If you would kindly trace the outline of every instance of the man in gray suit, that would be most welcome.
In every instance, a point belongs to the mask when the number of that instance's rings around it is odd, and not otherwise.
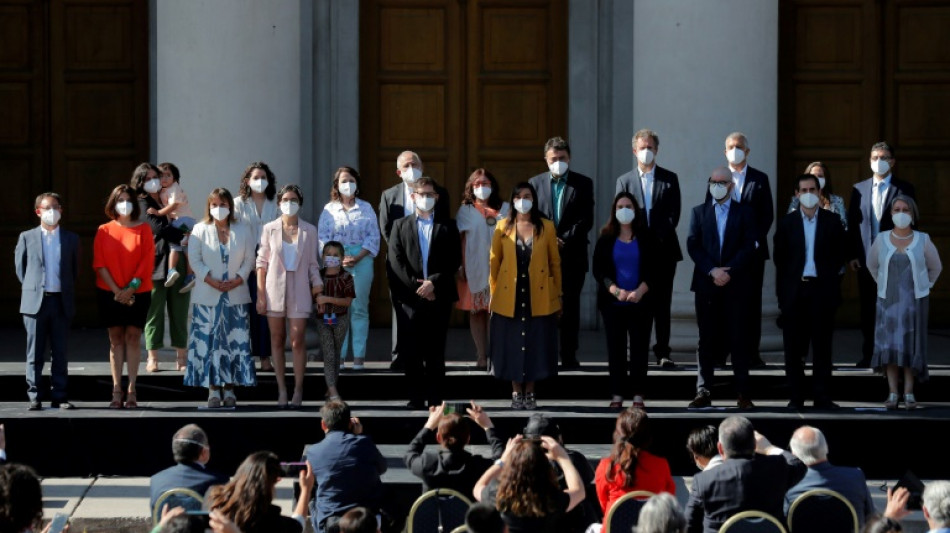
[[[30,410],[42,410],[41,399],[43,394],[38,385],[41,381],[47,342],[51,345],[51,383],[52,387],[51,406],[55,408],[74,409],[73,405],[67,400],[67,339],[70,322],[75,313],[74,292],[78,266],[79,242],[75,233],[60,229],[59,223],[62,213],[62,203],[59,195],[53,192],[39,194],[35,201],[35,212],[40,220],[40,226],[20,233],[15,250],[15,270],[22,287],[20,309],[27,335],[26,374]]]

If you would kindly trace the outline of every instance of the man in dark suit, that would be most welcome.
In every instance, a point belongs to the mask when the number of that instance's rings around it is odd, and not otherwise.
[[[781,522],[783,515],[783,505],[786,491],[804,477],[806,466],[792,454],[773,445],[764,437],[756,432],[748,418],[732,415],[719,425],[719,441],[717,447],[724,461],[714,468],[705,470],[693,476],[693,483],[686,509],[687,533],[717,533],[726,520],[738,512],[749,510],[765,511]]]
[[[829,387],[832,371],[832,338],[835,312],[840,301],[840,272],[845,260],[845,235],[839,216],[818,206],[819,183],[817,178],[809,173],[799,176],[796,194],[801,208],[782,217],[779,221],[774,240],[774,259],[777,273],[776,290],[779,305],[784,319],[783,332],[786,372],[790,393],[789,408],[800,409],[804,406],[802,384],[804,377],[803,362],[811,345],[813,352],[814,407],[834,410],[838,406],[830,399]]]
[[[39,195],[35,201],[35,212],[40,220],[40,226],[20,233],[15,250],[15,270],[21,285],[21,302],[20,309],[27,335],[26,372],[27,393],[30,401],[29,410],[42,410],[41,398],[47,394],[40,386],[47,343],[51,346],[51,407],[67,409],[75,408],[67,399],[68,366],[67,347],[69,324],[75,313],[75,285],[78,269],[79,241],[75,233],[62,229],[59,224],[62,213],[62,202],[58,193],[48,192]]]
[[[382,194],[378,211],[379,215],[378,219],[382,238],[388,243],[393,224],[400,218],[411,215],[414,211],[411,198],[414,183],[421,177],[424,170],[423,164],[417,153],[410,151],[404,151],[396,159],[396,175],[400,177],[401,182],[385,190]],[[399,324],[404,323],[407,318],[401,313],[401,309],[392,290],[390,290],[391,302],[393,307],[392,326],[392,370],[399,370],[403,369],[403,362],[399,357],[399,336],[398,332]],[[450,218],[450,200],[448,190],[436,184],[436,191],[442,200],[436,204],[435,217],[440,220],[446,220]],[[389,257],[386,258],[387,277],[391,278]]]
[[[529,181],[537,192],[537,207],[543,215],[553,221],[557,231],[562,273],[562,314],[560,318],[560,354],[562,369],[579,369],[580,365],[576,357],[580,316],[580,296],[588,269],[588,234],[593,225],[594,210],[593,185],[592,179],[569,169],[570,148],[567,142],[559,136],[547,140],[544,149],[545,161],[550,171],[532,177]]]
[[[637,168],[619,177],[616,184],[616,193],[630,192],[647,214],[647,226],[658,244],[659,259],[650,291],[651,295],[648,321],[655,326],[656,343],[652,348],[659,365],[664,368],[676,367],[670,356],[670,315],[676,263],[684,259],[676,231],[681,212],[681,195],[677,174],[657,165],[655,159],[659,145],[658,135],[650,129],[640,129],[633,137],[633,151],[637,159]]]
[[[433,179],[421,176],[415,183],[411,197],[415,208],[415,213],[397,220],[393,225],[389,241],[390,288],[406,318],[405,323],[400,325],[399,340],[410,398],[407,408],[424,409],[428,400],[428,406],[439,406],[443,398],[441,388],[445,372],[444,352],[451,305],[459,299],[454,277],[461,264],[461,242],[459,232],[453,220],[436,218],[433,211],[440,201]]]
[[[210,458],[210,448],[207,435],[198,425],[190,424],[183,427],[176,432],[172,441],[172,450],[176,465],[168,468],[157,473],[150,478],[150,513],[161,494],[168,490],[175,488],[188,488],[203,496],[210,486],[228,483],[228,477],[208,470],[206,466]]]
[[[915,199],[915,189],[911,184],[892,176],[892,170],[896,163],[891,147],[885,142],[878,142],[871,147],[870,164],[873,176],[854,185],[849,205],[848,216],[848,235],[850,254],[850,268],[857,273],[860,304],[860,321],[863,338],[862,357],[855,366],[869,368],[874,345],[874,330],[877,293],[877,285],[866,266],[867,253],[876,236],[879,232],[892,230],[894,226],[890,215],[890,203],[895,196],[902,194]]]
[[[854,506],[862,531],[866,520],[876,512],[863,471],[859,468],[832,465],[827,459],[828,445],[823,433],[817,428],[803,425],[794,432],[789,445],[792,453],[808,467],[803,479],[786,492],[784,508],[786,517],[791,505],[797,498],[809,490],[818,489],[831,489],[841,494]]]
[[[699,334],[697,391],[695,399],[688,406],[692,408],[702,408],[711,406],[710,387],[714,379],[715,354],[731,352],[739,407],[745,409],[754,407],[748,395],[748,368],[747,315],[749,283],[753,283],[754,244],[757,234],[751,206],[733,201],[732,191],[734,186],[729,169],[721,167],[714,170],[708,181],[712,199],[693,208],[687,242],[688,255],[695,261],[691,289],[695,294],[695,305]]]

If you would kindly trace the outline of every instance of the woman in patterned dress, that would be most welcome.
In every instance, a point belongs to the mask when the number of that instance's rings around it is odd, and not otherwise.
[[[215,188],[207,198],[205,218],[193,228],[187,255],[197,280],[192,296],[192,318],[187,366],[184,381],[185,385],[209,388],[208,408],[236,406],[235,386],[252,386],[257,384],[250,346],[249,315],[250,293],[246,282],[255,264],[255,241],[247,224],[236,223],[232,194],[226,188]]]

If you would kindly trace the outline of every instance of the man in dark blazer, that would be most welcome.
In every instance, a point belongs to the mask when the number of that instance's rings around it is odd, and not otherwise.
[[[580,365],[576,357],[580,319],[580,296],[588,269],[588,234],[593,225],[594,212],[593,185],[592,179],[569,169],[570,148],[567,142],[559,136],[547,140],[544,149],[545,161],[550,171],[532,177],[529,181],[537,192],[537,207],[545,217],[553,221],[557,231],[562,273],[562,314],[560,318],[560,356],[562,369],[579,369]]]
[[[414,409],[424,409],[427,401],[429,406],[440,406],[443,397],[441,388],[445,372],[444,352],[451,305],[459,299],[454,277],[461,264],[461,239],[455,223],[452,219],[439,219],[434,216],[434,209],[441,201],[432,178],[422,177],[415,182],[411,197],[415,207],[415,213],[397,220],[393,225],[389,241],[390,288],[406,318],[405,323],[400,325],[399,340],[410,398],[407,407]]]
[[[719,425],[719,440],[717,447],[724,461],[714,468],[704,470],[693,477],[693,483],[686,509],[687,533],[717,533],[728,518],[742,511],[751,510],[765,511],[782,522],[784,501],[787,490],[801,480],[806,471],[805,465],[792,454],[773,445],[764,437],[756,432],[748,418],[732,415]]]
[[[748,293],[752,275],[755,250],[754,245],[757,234],[751,206],[733,201],[733,184],[730,170],[721,166],[712,172],[709,182],[712,199],[693,208],[687,241],[687,252],[694,262],[691,290],[695,293],[695,307],[699,331],[697,393],[689,408],[702,408],[711,406],[710,389],[713,380],[716,354],[731,352],[739,407],[745,409],[754,407],[748,395],[748,355],[749,345],[746,339],[748,332]]]
[[[203,497],[210,486],[228,483],[228,477],[209,470],[206,466],[210,458],[210,448],[207,435],[198,425],[190,424],[179,429],[175,434],[172,441],[172,450],[176,465],[168,468],[157,473],[150,478],[150,513],[161,494],[173,488],[185,488],[193,490]]]
[[[35,212],[40,220],[40,226],[20,233],[15,250],[15,270],[21,285],[21,301],[20,308],[27,336],[26,379],[30,410],[42,410],[41,399],[47,392],[40,386],[48,341],[51,348],[51,406],[55,408],[72,409],[67,393],[68,370],[67,343],[70,322],[75,314],[75,285],[78,270],[79,240],[75,233],[62,229],[59,223],[62,213],[62,202],[58,193],[48,192],[39,195],[35,201]]]
[[[915,199],[915,188],[909,183],[892,176],[892,170],[896,163],[892,148],[884,141],[875,144],[871,147],[870,158],[872,177],[857,183],[853,187],[848,212],[848,232],[850,268],[857,273],[860,304],[860,321],[863,339],[861,360],[855,366],[869,368],[874,345],[874,332],[877,292],[877,285],[866,266],[867,253],[878,232],[893,230],[893,224],[890,212],[890,203],[895,196],[902,194]]]
[[[399,183],[387,189],[382,193],[378,213],[378,219],[382,238],[388,243],[392,227],[395,221],[403,217],[411,215],[415,211],[410,197],[412,193],[413,185],[422,175],[424,167],[420,157],[414,151],[404,151],[396,159],[396,174],[400,179]],[[402,313],[395,296],[390,289],[391,302],[393,307],[392,326],[392,370],[402,370],[403,363],[400,357],[398,329],[399,324],[406,322],[406,318]],[[437,204],[435,214],[436,218],[440,220],[446,220],[450,218],[450,200],[448,190],[436,184],[436,191],[441,199]],[[391,278],[389,257],[386,261],[387,277]]]
[[[655,327],[656,344],[652,347],[659,366],[672,369],[675,365],[670,356],[670,316],[676,263],[684,259],[676,231],[681,212],[681,195],[677,174],[657,165],[655,159],[659,145],[658,135],[650,129],[640,129],[633,137],[633,151],[637,159],[637,168],[617,178],[616,193],[630,192],[647,214],[647,226],[658,245],[658,260],[655,271],[656,275],[650,287],[649,314],[649,329]]]
[[[790,393],[789,408],[800,409],[804,406],[802,384],[804,379],[803,362],[811,345],[813,352],[813,368],[814,404],[815,408],[834,409],[838,406],[831,400],[829,387],[832,371],[832,338],[835,312],[840,301],[840,272],[845,260],[845,235],[839,216],[818,206],[819,183],[817,178],[810,174],[799,175],[796,196],[799,200],[800,208],[782,217],[779,221],[774,240],[774,259],[776,267],[776,290],[779,306],[784,317],[783,332],[786,372]]]

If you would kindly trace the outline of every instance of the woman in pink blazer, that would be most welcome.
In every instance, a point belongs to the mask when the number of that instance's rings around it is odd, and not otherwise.
[[[277,196],[281,217],[263,226],[256,264],[258,295],[256,306],[258,313],[268,317],[274,366],[278,387],[278,408],[300,408],[303,398],[303,382],[306,365],[305,340],[305,327],[313,307],[313,299],[322,291],[323,285],[319,272],[319,265],[317,257],[318,235],[315,226],[298,218],[297,213],[303,201],[302,193],[297,185],[288,184],[281,188]],[[288,403],[285,376],[284,346],[286,321],[289,321],[295,385],[292,400]]]

